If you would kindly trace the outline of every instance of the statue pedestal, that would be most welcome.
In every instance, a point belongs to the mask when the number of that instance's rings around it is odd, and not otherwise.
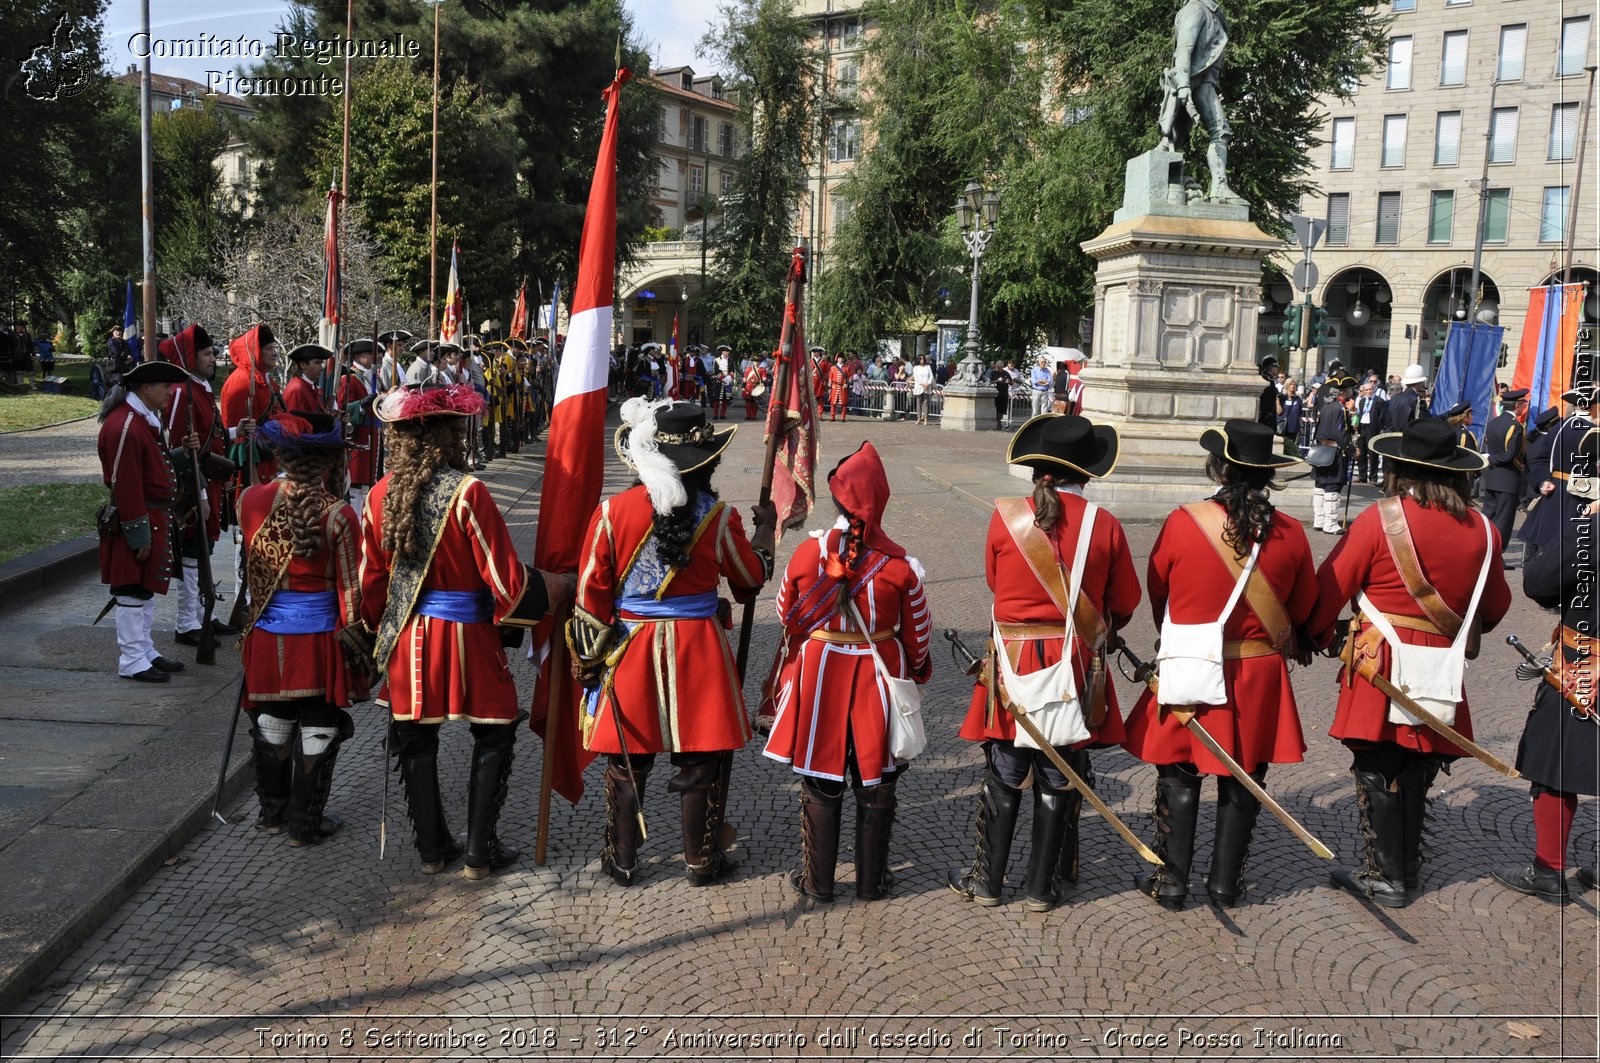
[[[1208,495],[1214,487],[1204,473],[1205,455],[1197,445],[1202,431],[1232,417],[1254,419],[1263,383],[1255,363],[1262,260],[1284,245],[1250,222],[1244,204],[1187,201],[1178,154],[1154,151],[1129,161],[1124,203],[1110,227],[1081,246],[1097,261],[1095,308],[1096,338],[1091,361],[1083,369],[1086,417],[1118,427],[1121,449],[1118,465],[1107,480],[1094,484],[1093,495],[1120,516],[1138,520],[1162,517],[1176,505]],[[1309,512],[1309,489],[1300,481],[1306,499],[1293,510]]]
[[[986,385],[972,385],[951,380],[943,389],[943,402],[939,425],[943,429],[965,431],[979,431],[995,429],[994,403],[995,392],[993,387]]]

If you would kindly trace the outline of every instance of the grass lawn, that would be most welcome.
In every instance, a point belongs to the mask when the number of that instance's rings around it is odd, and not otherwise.
[[[76,418],[94,415],[99,403],[82,396],[35,393],[0,396],[0,433],[38,427]]]
[[[34,485],[0,488],[0,563],[26,553],[91,533],[94,528],[94,513],[108,495],[104,485],[96,483]]]

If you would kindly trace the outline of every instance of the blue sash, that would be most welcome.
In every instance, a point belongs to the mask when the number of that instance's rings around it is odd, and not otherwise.
[[[256,621],[255,628],[278,635],[314,634],[332,632],[338,628],[338,603],[335,591],[306,592],[302,591],[278,590],[272,596]]]
[[[618,610],[646,620],[667,620],[711,618],[716,616],[720,604],[717,591],[708,591],[700,594],[669,597],[660,600],[650,597],[625,596],[617,604]]]
[[[424,590],[417,597],[416,614],[458,623],[488,623],[493,621],[494,601],[490,591],[466,591]]]

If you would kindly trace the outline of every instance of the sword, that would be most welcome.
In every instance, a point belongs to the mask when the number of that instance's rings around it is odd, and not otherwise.
[[[1143,859],[1157,866],[1164,866],[1164,861],[1134,834],[1130,828],[1114,813],[1085,781],[1048,742],[1024,710],[1014,707],[1004,699],[999,699],[1016,722],[1034,741],[1038,747],[1067,780],[1102,817]],[[973,676],[981,667],[981,659],[972,653],[954,629],[945,629],[942,634],[951,644],[953,656],[964,673]]]
[[[1496,771],[1514,779],[1521,777],[1519,772],[1445,723],[1418,703],[1384,676],[1377,672],[1371,658],[1360,658],[1366,663],[1358,666],[1354,663],[1357,659],[1356,640],[1352,638],[1347,640],[1341,660],[1349,671],[1360,676],[1428,728]]]
[[[1317,855],[1331,861],[1336,855],[1269,794],[1265,791],[1260,782],[1244,770],[1196,720],[1194,712],[1166,706],[1167,711],[1199,741],[1256,800]],[[1112,648],[1132,666],[1134,679],[1145,684],[1154,695],[1159,693],[1155,666],[1140,660],[1119,635]]]
[[[225,737],[211,816],[226,827],[229,821],[219,812],[234,739],[247,688],[247,678],[242,676],[233,714]]]
[[[1507,635],[1506,642],[1522,656],[1531,670],[1536,671],[1543,681],[1556,689],[1569,704],[1572,715],[1592,723],[1600,723],[1600,717],[1596,716],[1594,708],[1582,693],[1567,688],[1559,674],[1547,663],[1538,657],[1522,643],[1516,634]],[[1519,668],[1519,679],[1525,674]]]

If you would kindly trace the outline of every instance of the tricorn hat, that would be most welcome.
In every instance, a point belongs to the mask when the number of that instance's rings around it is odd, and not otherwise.
[[[289,351],[287,357],[292,361],[297,363],[315,360],[328,360],[334,357],[333,352],[317,344],[301,344]]]
[[[1007,463],[1044,469],[1053,466],[1094,478],[1102,478],[1111,472],[1116,463],[1119,451],[1119,441],[1116,429],[1109,425],[1097,425],[1078,415],[1046,413],[1035,416],[1023,424],[1012,437],[1007,452]]]
[[[190,376],[183,368],[172,362],[153,360],[148,360],[139,363],[131,370],[122,374],[121,379],[123,386],[131,389],[144,385],[164,383],[184,383]]]
[[[413,334],[403,329],[391,329],[378,335],[378,342],[386,347],[398,343],[403,345],[411,340]]]
[[[341,353],[349,358],[353,358],[363,354],[375,353],[376,349],[373,341],[369,336],[348,341],[341,349]]]
[[[1274,446],[1278,438],[1271,428],[1256,421],[1235,418],[1227,420],[1221,428],[1208,428],[1202,432],[1199,442],[1202,449],[1234,464],[1254,468],[1278,469],[1299,463],[1302,459],[1276,452]]]
[[[1592,383],[1581,384],[1562,394],[1561,400],[1566,403],[1584,407],[1591,405],[1600,400],[1600,385]]]
[[[1480,471],[1487,466],[1488,458],[1474,450],[1458,445],[1459,431],[1445,419],[1438,417],[1425,417],[1411,423],[1401,432],[1378,435],[1370,441],[1370,449],[1384,458],[1456,472]]]

